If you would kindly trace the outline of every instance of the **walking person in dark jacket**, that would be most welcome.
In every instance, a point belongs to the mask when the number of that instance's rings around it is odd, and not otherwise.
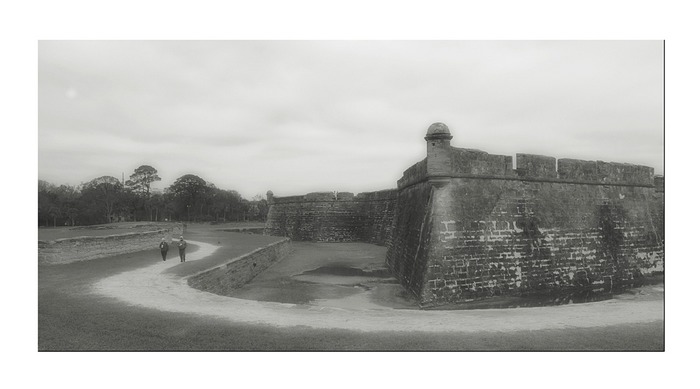
[[[187,244],[181,235],[179,242],[178,243],[179,254],[180,258],[180,262],[185,262],[185,250],[187,246]]]
[[[167,253],[169,249],[169,245],[168,244],[165,240],[165,238],[162,238],[160,245],[160,249],[163,261],[167,260],[166,259]]]

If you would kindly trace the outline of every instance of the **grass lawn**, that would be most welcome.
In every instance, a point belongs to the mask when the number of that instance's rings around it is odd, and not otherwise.
[[[122,234],[156,230],[174,224],[179,224],[179,222],[122,222],[106,224],[86,226],[80,226],[38,227],[38,239],[46,241],[84,236],[102,236]],[[234,229],[239,228],[263,228],[266,223],[254,221],[255,222],[236,222],[218,223],[214,224],[210,223],[188,223],[189,230],[198,231],[212,231],[230,228]]]
[[[146,266],[161,259],[157,249],[72,264],[39,267],[38,300],[38,349],[42,351],[93,350],[228,350],[232,351],[253,350],[455,350],[508,350],[664,350],[664,329],[662,321],[645,324],[621,325],[596,328],[459,334],[451,333],[404,333],[391,331],[367,333],[343,330],[321,330],[304,327],[279,328],[262,325],[235,324],[225,320],[188,314],[165,312],[128,305],[109,297],[90,293],[90,286],[98,280],[107,276]],[[187,233],[186,239],[222,245],[218,258],[232,258],[279,238],[192,228]],[[194,270],[185,268],[186,263],[176,266],[187,272]],[[170,254],[174,259],[178,254],[174,249]]]
[[[125,222],[123,223],[117,223],[87,226],[83,226],[69,227],[65,226],[59,227],[40,227],[38,230],[38,239],[48,241],[59,239],[80,237],[87,236],[102,236],[141,232],[157,230],[162,228],[166,228],[173,223],[161,222]]]

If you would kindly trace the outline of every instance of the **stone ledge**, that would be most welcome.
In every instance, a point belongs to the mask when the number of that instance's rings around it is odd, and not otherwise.
[[[190,287],[207,292],[223,295],[229,295],[231,291],[240,287],[246,284],[269,267],[280,259],[287,255],[290,249],[291,239],[287,238],[282,238],[280,240],[259,248],[247,253],[234,258],[222,265],[218,265],[205,270],[200,271],[188,277],[187,282]]]

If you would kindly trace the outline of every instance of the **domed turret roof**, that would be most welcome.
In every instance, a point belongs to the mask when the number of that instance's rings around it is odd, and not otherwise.
[[[436,122],[429,126],[426,136],[426,139],[431,138],[444,138],[451,139],[452,137],[449,128],[445,124],[440,122]]]

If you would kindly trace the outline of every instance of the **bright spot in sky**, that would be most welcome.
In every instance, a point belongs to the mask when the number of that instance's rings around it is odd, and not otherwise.
[[[66,90],[65,94],[68,99],[75,99],[77,96],[77,91],[76,89],[71,87]]]

